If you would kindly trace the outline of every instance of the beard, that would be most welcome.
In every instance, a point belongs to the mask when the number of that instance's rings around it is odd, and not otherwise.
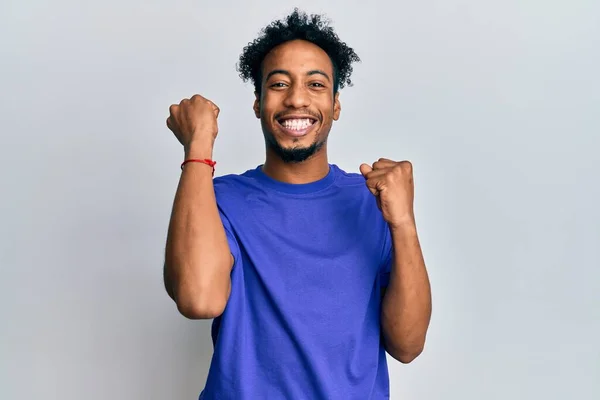
[[[269,132],[264,132],[267,147],[273,151],[284,163],[299,163],[305,161],[315,154],[322,148],[326,141],[320,141],[318,137],[315,140],[311,145],[304,147],[299,147],[285,148],[280,145],[274,136]]]

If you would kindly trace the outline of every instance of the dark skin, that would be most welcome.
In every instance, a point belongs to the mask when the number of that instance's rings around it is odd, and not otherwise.
[[[298,184],[313,182],[326,176],[329,170],[327,151],[327,139],[333,123],[339,119],[341,108],[338,94],[333,91],[333,66],[329,57],[320,47],[302,40],[295,40],[283,44],[272,50],[263,61],[261,94],[257,93],[254,108],[255,116],[260,119],[266,143],[266,159],[262,170],[271,178],[284,182]],[[377,199],[378,206],[390,228],[393,246],[393,260],[389,284],[382,298],[381,326],[383,342],[388,353],[400,362],[409,363],[423,351],[431,314],[431,299],[430,284],[418,238],[413,209],[414,184],[411,164],[407,161],[398,162],[385,159],[381,159],[371,165],[362,164],[360,168],[368,188]],[[290,115],[297,115],[314,118],[315,126],[303,137],[294,137],[285,133],[280,120]],[[311,154],[300,162],[286,161],[281,155],[293,151]]]
[[[262,89],[254,103],[255,116],[260,119],[265,138],[275,140],[279,146],[285,149],[306,148],[316,143],[320,147],[311,157],[299,163],[286,163],[268,144],[266,150],[266,158],[263,168],[264,173],[276,180],[292,183],[307,183],[323,178],[329,171],[326,142],[333,122],[339,119],[341,108],[338,93],[333,94],[333,66],[327,54],[319,47],[306,41],[296,40],[279,46],[272,50],[263,61],[263,75]],[[310,115],[316,119],[314,128],[305,137],[297,138],[286,135],[277,120],[290,114]]]

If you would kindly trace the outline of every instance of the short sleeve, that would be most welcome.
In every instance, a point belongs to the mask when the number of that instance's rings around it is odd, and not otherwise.
[[[220,207],[219,208],[219,213],[224,229],[227,239],[229,248],[232,255],[234,259],[234,267],[238,264],[241,257],[241,253],[238,242],[234,233],[234,229],[232,227],[231,223]]]
[[[392,261],[392,244],[390,231],[386,223],[385,225],[385,229],[383,245],[382,254],[382,258],[380,266],[379,275],[379,281],[381,287],[387,287],[389,283]]]

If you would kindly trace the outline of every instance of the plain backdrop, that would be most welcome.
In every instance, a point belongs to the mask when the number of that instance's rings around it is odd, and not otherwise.
[[[169,105],[199,92],[221,106],[220,131],[215,152],[217,174],[240,173],[263,162],[264,147],[260,126],[252,112],[252,85],[241,82],[235,69],[239,54],[266,24],[289,13],[295,5],[311,13],[326,13],[341,37],[363,58],[353,74],[354,86],[341,91],[342,113],[330,136],[330,161],[351,172],[380,157],[412,161],[415,169],[417,223],[432,284],[434,311],[425,352],[408,366],[389,359],[392,400],[600,399],[600,20],[600,2],[595,0],[547,1],[303,1],[147,1],[3,0],[0,4],[0,209],[0,398],[8,400],[196,399],[204,383],[212,352],[209,321],[189,321],[180,315],[162,287],[162,266],[168,220],[180,172],[183,149],[165,125]]]

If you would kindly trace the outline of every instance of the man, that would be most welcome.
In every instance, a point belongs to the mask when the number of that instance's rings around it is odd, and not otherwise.
[[[198,95],[171,106],[167,124],[185,148],[185,156],[169,227],[164,275],[166,289],[183,315],[193,319],[213,319],[214,354],[201,399],[274,399],[389,399],[389,381],[385,352],[401,362],[409,363],[422,352],[431,314],[430,286],[418,239],[413,209],[413,185],[411,163],[381,159],[372,164],[360,164],[360,173],[347,173],[327,160],[327,136],[341,112],[339,89],[351,82],[352,63],[360,59],[319,16],[309,16],[296,10],[289,16],[266,27],[259,38],[245,48],[238,65],[242,79],[254,81],[255,91],[254,113],[260,119],[266,145],[265,163],[241,174],[213,178],[212,150],[217,133],[218,106]]]

